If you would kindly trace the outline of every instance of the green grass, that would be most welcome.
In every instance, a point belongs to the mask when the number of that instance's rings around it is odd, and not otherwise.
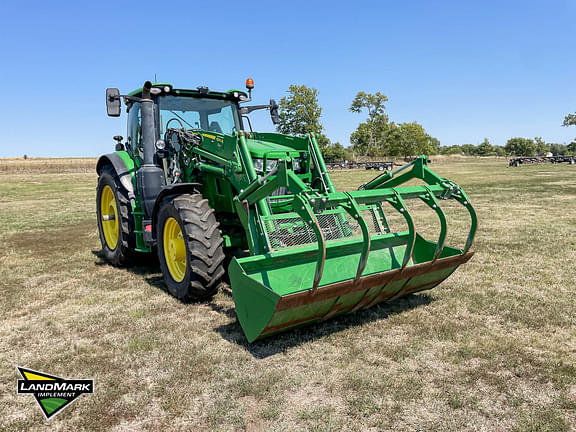
[[[62,160],[43,169],[39,160],[32,170],[0,168],[0,312],[2,319],[0,346],[0,429],[9,430],[284,430],[321,431],[360,430],[440,430],[567,431],[576,429],[576,308],[574,298],[576,275],[576,168],[566,165],[539,165],[508,168],[505,159],[436,159],[430,167],[466,188],[481,220],[473,258],[437,289],[248,345],[236,320],[230,290],[225,286],[211,303],[183,304],[164,292],[158,267],[154,262],[128,269],[113,268],[100,259],[95,214],[96,173],[79,164],[64,169]],[[82,396],[47,424],[31,395],[16,395],[17,365],[71,378],[95,378],[95,394]],[[446,202],[451,243],[463,244],[468,226],[467,214]],[[373,176],[373,171],[335,171],[332,176],[338,189],[353,189]],[[418,228],[432,237],[437,234],[436,220],[427,208],[409,202]]]

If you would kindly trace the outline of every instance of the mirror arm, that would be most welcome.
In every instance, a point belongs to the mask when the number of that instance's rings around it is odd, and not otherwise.
[[[270,105],[256,105],[252,106],[249,106],[241,107],[241,113],[244,114],[248,114],[256,110],[266,109],[270,109]]]
[[[142,98],[134,97],[135,96],[121,95],[116,95],[118,96],[113,96],[109,97],[110,100],[114,100],[124,98],[124,101],[141,102],[142,100]]]
[[[126,100],[134,102],[140,102],[144,99],[131,96],[123,95],[118,96],[121,97],[126,101]]]

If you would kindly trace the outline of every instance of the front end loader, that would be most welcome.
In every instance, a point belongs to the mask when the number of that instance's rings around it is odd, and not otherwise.
[[[366,308],[411,293],[434,288],[472,257],[471,247],[477,227],[476,213],[462,188],[430,170],[424,155],[395,171],[386,171],[355,191],[337,192],[331,180],[317,142],[317,134],[298,136],[253,132],[247,114],[257,109],[268,109],[274,123],[278,122],[278,107],[272,99],[268,105],[242,106],[251,100],[252,81],[247,81],[246,91],[214,92],[203,86],[194,90],[176,89],[171,85],[146,82],[142,88],[124,96],[116,89],[106,89],[108,115],[119,117],[122,99],[128,111],[128,138],[117,137],[116,152],[100,157],[97,167],[99,175],[97,206],[99,231],[105,257],[116,266],[136,262],[141,254],[156,251],[168,291],[181,300],[203,300],[214,295],[222,278],[228,274],[239,322],[249,342],[286,330]],[[446,245],[447,219],[440,203],[444,200],[457,201],[470,214],[470,229],[464,248]],[[421,200],[440,221],[439,238],[426,239],[419,231],[405,203],[409,200]],[[394,233],[389,225],[390,211],[397,213],[405,222],[406,230]],[[226,256],[231,257],[225,269]]]

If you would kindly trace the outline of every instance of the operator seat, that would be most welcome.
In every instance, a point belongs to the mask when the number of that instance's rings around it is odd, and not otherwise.
[[[211,121],[209,125],[209,131],[217,132],[218,133],[222,133],[222,130],[218,122],[214,121]]]

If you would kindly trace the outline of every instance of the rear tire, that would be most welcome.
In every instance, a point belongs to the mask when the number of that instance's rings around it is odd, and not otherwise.
[[[106,260],[117,267],[127,265],[133,262],[135,245],[134,224],[131,206],[127,192],[120,182],[113,167],[107,165],[101,169],[98,180],[96,203],[99,235],[102,246],[102,251]]]
[[[225,273],[223,263],[225,257],[222,247],[223,240],[218,229],[219,225],[214,215],[214,211],[200,194],[184,194],[168,197],[161,203],[156,224],[156,232],[158,256],[165,283],[170,293],[177,298],[183,301],[195,301],[209,299],[216,294],[220,282]]]

